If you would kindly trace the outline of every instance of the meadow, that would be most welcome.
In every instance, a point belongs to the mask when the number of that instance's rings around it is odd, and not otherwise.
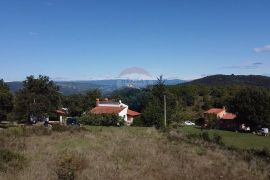
[[[54,127],[50,130],[43,127],[29,127],[9,128],[0,132],[0,179],[9,180],[17,179],[20,180],[51,180],[64,179],[68,180],[77,179],[151,179],[155,180],[164,179],[240,179],[269,179],[270,175],[270,170],[269,163],[259,158],[245,156],[234,151],[227,150],[215,144],[199,140],[189,141],[184,134],[177,130],[170,130],[166,132],[160,132],[154,128],[134,127],[93,127],[87,126],[83,128]]]
[[[180,128],[182,132],[186,134],[193,135],[197,135],[202,133],[205,132],[212,136],[216,134],[222,137],[222,141],[225,145],[226,146],[231,147],[242,150],[248,150],[252,149],[263,150],[261,149],[266,148],[270,149],[270,136],[264,137],[266,136],[253,135],[255,134],[249,133],[239,133],[214,129],[208,129],[210,130],[204,129],[203,130],[199,127],[195,126],[185,126]]]

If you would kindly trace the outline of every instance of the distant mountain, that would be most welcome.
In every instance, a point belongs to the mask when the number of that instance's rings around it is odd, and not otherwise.
[[[65,95],[68,95],[82,93],[92,89],[100,89],[103,94],[107,94],[111,92],[120,88],[128,87],[133,88],[144,88],[157,82],[156,80],[139,80],[119,79],[114,79],[112,80],[101,80],[81,81],[59,81],[55,82],[60,88],[60,92]],[[20,89],[21,89],[23,85],[22,82],[10,82],[6,83],[8,84],[12,92],[14,93]],[[172,80],[166,80],[166,85],[174,85],[186,82],[187,81],[182,80],[174,79]]]
[[[186,83],[189,84],[199,84],[212,86],[229,85],[241,85],[258,86],[270,88],[270,77],[258,75],[246,75],[248,76],[242,75],[212,75],[214,76],[209,76],[199,79],[188,82]]]

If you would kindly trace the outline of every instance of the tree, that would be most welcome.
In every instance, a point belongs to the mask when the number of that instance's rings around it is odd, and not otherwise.
[[[162,74],[161,76],[157,78],[157,84],[154,85],[152,91],[153,96],[152,97],[148,102],[146,107],[143,112],[142,116],[142,120],[146,126],[155,126],[156,128],[160,128],[165,124],[163,123],[164,119],[163,102],[164,96],[166,92],[165,80],[164,80]]]
[[[12,99],[13,101],[13,96],[10,91],[8,86],[5,84],[3,80],[0,80],[0,121],[8,120],[7,119],[7,114],[11,112],[13,108],[13,104]]]
[[[161,103],[163,100],[163,98],[165,94],[166,88],[165,81],[163,77],[163,75],[159,75],[161,76],[157,77],[157,82],[153,87],[153,95],[157,97]]]
[[[245,124],[249,125],[254,128],[258,128],[259,126],[263,126],[270,127],[270,96],[269,91],[266,90],[261,88],[257,88],[253,87],[254,88],[247,88],[243,90],[236,94],[235,98],[232,101],[230,109],[232,112],[236,113],[240,122],[247,123]]]
[[[102,96],[100,90],[96,89],[92,90],[87,91],[85,94],[76,94],[68,96],[64,96],[63,99],[63,106],[69,109],[69,115],[72,116],[80,116],[85,112],[89,111],[92,108],[96,106],[96,99],[101,97]]]
[[[37,79],[33,76],[29,76],[23,83],[23,88],[16,93],[15,102],[15,112],[19,121],[22,121],[29,120],[30,116],[32,115],[37,117],[41,117],[53,115],[53,112],[59,107],[60,103],[60,98],[59,87],[54,84],[55,83],[48,78],[50,77],[40,75]]]
[[[206,114],[205,121],[206,125],[207,123],[207,127],[211,128],[211,129],[216,127],[218,122],[218,119],[216,115],[214,114],[208,114],[207,116]]]
[[[81,94],[73,94],[75,95],[65,96],[64,95],[62,102],[63,102],[63,106],[66,108],[68,108],[69,114],[69,115],[73,117],[76,116],[80,116],[84,111],[82,101],[83,103],[83,95]]]
[[[110,99],[116,99],[121,100],[127,104],[128,104],[130,109],[140,112],[147,106],[147,104],[153,96],[152,92],[148,89],[144,89],[126,88],[122,88],[124,89],[117,90],[112,93],[110,97]]]
[[[151,100],[153,101],[149,102],[147,106],[142,113],[141,118],[143,124],[149,127],[151,126],[155,126],[157,128],[161,128],[163,125],[163,109],[160,105],[160,102],[156,100]]]
[[[83,103],[83,108],[82,106],[83,111],[87,111],[92,108],[96,106],[96,100],[97,98],[101,98],[102,96],[100,90],[96,89],[92,90],[90,90],[86,92],[83,96],[83,97],[82,101],[83,99],[82,105]]]

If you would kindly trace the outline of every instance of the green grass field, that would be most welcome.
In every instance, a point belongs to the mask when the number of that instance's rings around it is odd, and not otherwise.
[[[242,149],[261,149],[265,147],[268,147],[266,148],[270,149],[270,138],[269,136],[267,137],[255,135],[248,133],[239,133],[227,131],[217,130],[214,129],[210,130],[201,130],[200,127],[199,127],[186,126],[181,128],[182,131],[187,134],[199,134],[203,132],[208,132],[211,137],[214,133],[215,133],[221,136],[222,138],[223,143],[227,146],[231,146],[235,148]]]

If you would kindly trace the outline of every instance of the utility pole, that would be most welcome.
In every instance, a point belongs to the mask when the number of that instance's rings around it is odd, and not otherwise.
[[[166,105],[167,107],[166,100],[166,95],[164,95],[164,126],[166,129],[167,125],[167,108]]]

